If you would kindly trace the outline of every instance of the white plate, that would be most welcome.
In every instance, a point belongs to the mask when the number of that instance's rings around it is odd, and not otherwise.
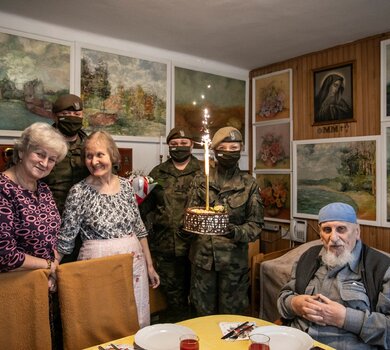
[[[196,334],[189,328],[184,326],[173,324],[165,323],[167,324],[157,324],[145,327],[138,331],[135,335],[135,343],[142,348],[150,350],[175,350],[179,349],[180,343],[179,337],[186,334]]]
[[[313,345],[313,339],[306,333],[302,331],[295,328],[283,326],[263,326],[253,329],[249,335],[254,334],[264,334],[270,337],[270,348],[273,350],[309,350]]]

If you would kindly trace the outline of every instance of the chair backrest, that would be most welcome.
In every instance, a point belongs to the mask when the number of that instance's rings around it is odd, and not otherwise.
[[[320,240],[314,240],[301,245],[295,248],[290,250],[278,258],[276,256],[261,263],[259,269],[259,283],[260,303],[259,318],[273,322],[281,317],[277,309],[277,299],[279,291],[290,278],[293,265],[306,250],[315,245],[320,245],[322,244]]]
[[[49,314],[49,297],[47,272],[44,270],[27,271],[0,273],[0,349],[31,349],[50,350],[52,345],[51,340]]]
[[[59,266],[57,271],[58,281],[58,291],[63,332],[64,350],[77,350],[126,336],[136,332],[139,328],[133,285],[133,258],[131,254],[121,254],[112,256],[87,260],[68,263]]]
[[[154,314],[164,310],[167,308],[167,304],[165,295],[162,293],[161,288],[153,289],[154,288],[149,288],[149,292],[150,310],[150,314]]]

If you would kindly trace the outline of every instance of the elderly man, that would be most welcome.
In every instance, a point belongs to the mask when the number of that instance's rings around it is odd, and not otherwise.
[[[348,349],[390,349],[390,257],[366,246],[360,239],[360,229],[357,223],[355,210],[351,206],[344,203],[331,203],[321,209],[319,213],[319,225],[320,235],[323,245],[313,247],[303,254],[293,269],[291,280],[282,288],[278,300],[278,309],[283,318],[291,322],[291,326],[298,328],[308,333],[315,339],[339,350]]]

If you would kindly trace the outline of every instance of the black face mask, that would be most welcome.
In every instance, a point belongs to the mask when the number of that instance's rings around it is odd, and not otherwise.
[[[66,136],[70,137],[76,135],[78,132],[82,127],[82,123],[83,119],[79,117],[69,116],[65,117],[58,117],[57,127],[60,132]]]
[[[169,153],[172,159],[175,161],[180,163],[186,161],[191,155],[191,147],[189,146],[170,146],[169,149]]]
[[[218,166],[220,166],[224,168],[231,168],[236,166],[239,160],[241,155],[241,151],[215,151],[215,155],[216,159],[218,162]]]

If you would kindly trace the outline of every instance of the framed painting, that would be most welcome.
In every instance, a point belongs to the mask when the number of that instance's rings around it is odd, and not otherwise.
[[[252,79],[253,93],[252,99],[253,123],[259,122],[270,121],[281,119],[291,119],[292,115],[292,69],[287,69],[285,70],[279,71],[257,77]]]
[[[109,52],[104,49],[82,46],[80,50],[80,94],[84,103],[84,128],[89,132],[96,130],[104,130],[110,133],[117,140],[128,140],[133,138],[158,141],[159,137],[166,134],[167,128],[167,112],[169,108],[168,99],[169,73],[169,67],[167,63],[155,61],[134,57],[122,52]]]
[[[278,221],[289,222],[291,215],[290,209],[291,205],[291,177],[290,173],[282,174],[273,174],[269,173],[259,174],[256,174],[256,180],[261,190],[261,196],[263,201],[265,218],[274,221]]]
[[[202,132],[204,109],[207,108],[210,116],[208,124],[211,138],[220,127],[231,126],[237,128],[242,134],[244,140],[246,140],[247,89],[247,81],[175,66],[173,71],[174,77],[174,94],[173,98],[174,108],[174,123],[175,127],[186,127],[194,136],[196,143],[194,148],[202,148],[199,144],[201,140]],[[245,148],[244,152],[247,153],[247,142],[244,142]]]
[[[352,62],[339,65],[313,70],[314,106],[314,121],[313,125],[319,125],[350,122],[354,120],[354,64]]]
[[[31,35],[12,32],[0,32],[0,135],[5,136],[19,136],[24,129],[35,122],[42,122],[53,123],[52,105],[58,96],[64,93],[68,93],[73,85],[73,59],[74,47],[69,43]]]
[[[390,121],[390,39],[381,42],[381,111],[382,121]]]
[[[255,170],[275,170],[277,169],[290,170],[290,122],[280,122],[278,123],[256,125],[253,129],[254,133],[253,138],[255,141],[253,144],[253,150]]]
[[[382,185],[383,190],[380,192],[383,193],[382,200],[382,226],[390,227],[390,119],[389,122],[382,123],[382,133],[381,131],[382,141],[381,164],[383,164],[381,173]]]
[[[380,160],[378,151],[379,136],[357,137],[298,141],[293,141],[294,168],[293,173],[293,217],[318,218],[318,212],[323,206],[332,202],[346,202],[355,208],[360,223],[372,225],[379,225],[380,217],[378,194]]]

